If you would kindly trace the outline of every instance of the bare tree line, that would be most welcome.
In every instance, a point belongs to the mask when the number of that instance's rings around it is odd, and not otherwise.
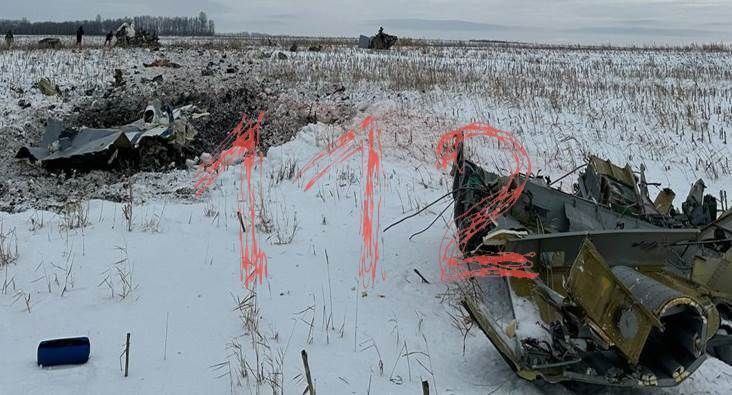
[[[200,12],[198,16],[187,17],[138,16],[130,18],[102,19],[100,14],[93,20],[84,20],[57,22],[48,21],[38,22],[31,22],[25,18],[21,20],[0,20],[0,32],[12,31],[15,35],[71,35],[75,34],[79,26],[83,26],[85,33],[89,35],[103,35],[115,30],[123,23],[134,22],[136,29],[143,29],[149,32],[155,32],[159,35],[170,36],[213,36],[215,32],[215,22],[207,18],[206,12]]]

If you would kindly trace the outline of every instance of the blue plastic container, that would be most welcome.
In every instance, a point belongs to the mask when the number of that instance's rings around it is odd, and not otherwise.
[[[90,342],[88,337],[79,337],[75,338],[66,338],[42,341],[39,345],[37,352],[37,364],[44,367],[51,366],[73,364],[83,364],[88,361],[90,353]]]

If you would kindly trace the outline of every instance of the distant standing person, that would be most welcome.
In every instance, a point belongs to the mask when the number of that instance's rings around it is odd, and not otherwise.
[[[8,31],[5,36],[5,39],[6,45],[9,49],[12,46],[14,38],[12,31],[13,30],[8,30]]]
[[[111,48],[112,45],[112,39],[114,35],[113,31],[110,31],[106,34],[105,47],[108,43]]]
[[[79,26],[79,27],[76,33],[77,42],[77,46],[81,47],[82,43],[82,38],[84,34],[83,26]]]

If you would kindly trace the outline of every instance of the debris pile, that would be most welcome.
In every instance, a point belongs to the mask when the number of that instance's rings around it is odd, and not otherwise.
[[[135,29],[134,23],[123,23],[114,33],[117,40],[115,45],[125,47],[141,47],[158,49],[160,47],[158,34],[154,32],[150,33],[142,29]]]
[[[83,127],[77,130],[65,127],[62,122],[49,118],[45,133],[38,147],[23,147],[18,151],[16,158],[40,162],[47,170],[64,170],[119,169],[128,167],[159,170],[171,164],[182,166],[186,159],[184,153],[193,140],[197,132],[190,121],[209,115],[190,105],[172,109],[168,105],[162,108],[159,101],[154,101],[145,110],[142,118],[132,123],[115,128],[99,129]]]
[[[387,34],[383,32],[383,26],[376,35],[371,37],[361,35],[359,39],[359,48],[365,49],[388,50],[397,42],[398,38],[397,36]]]
[[[113,86],[116,87],[121,87],[125,85],[126,83],[124,79],[123,71],[120,69],[115,69],[114,74],[114,79]]]
[[[57,48],[61,46],[61,42],[59,38],[44,38],[40,40],[39,39],[38,43],[41,48],[49,48],[53,49]]]
[[[241,114],[257,114],[264,110],[266,117],[262,124],[261,151],[266,152],[269,147],[287,142],[308,122],[346,123],[356,111],[346,91],[330,95],[335,89],[325,86],[310,89],[294,88],[283,81],[267,78],[229,78],[241,74],[260,73],[256,62],[243,62],[223,53],[215,60],[180,62],[178,57],[160,55],[152,57],[145,51],[137,53],[124,64],[117,64],[110,68],[103,85],[88,89],[78,81],[66,81],[62,87],[63,100],[35,100],[19,97],[10,103],[26,122],[1,129],[2,151],[7,158],[14,158],[21,149],[49,145],[42,142],[49,116],[63,121],[63,130],[102,129],[117,129],[141,118],[146,107],[156,99],[175,108],[191,104],[208,111],[212,115],[195,119],[188,117],[188,122],[197,132],[194,139],[180,150],[152,139],[156,146],[121,151],[116,160],[107,165],[102,154],[97,162],[84,161],[73,167],[63,164],[62,171],[49,171],[53,166],[27,160],[11,160],[4,163],[5,180],[0,181],[0,211],[20,211],[30,208],[58,210],[58,204],[73,196],[78,199],[100,199],[120,201],[128,195],[124,184],[129,176],[147,179],[142,195],[151,196],[163,193],[172,193],[189,184],[187,172],[169,171],[171,162],[175,162],[176,170],[182,170],[191,159],[195,165],[197,156],[216,151],[218,145],[241,118]],[[142,64],[165,58],[184,65],[180,68],[143,68]],[[36,88],[22,90],[13,83],[10,92],[24,92],[42,96]],[[158,148],[165,152],[159,158],[153,151]],[[267,59],[277,54],[277,49],[266,54]],[[215,76],[201,78],[201,74],[210,72]],[[228,73],[231,68],[236,74]]]
[[[174,68],[178,68],[183,67],[179,64],[171,61],[167,59],[157,59],[149,63],[143,63],[144,68],[145,67],[161,67]]]
[[[704,195],[705,185],[701,178],[696,182],[690,191],[686,200],[682,205],[682,212],[677,211],[672,205],[673,199],[676,195],[671,189],[667,188],[660,191],[654,201],[649,198],[648,186],[657,184],[647,183],[645,176],[645,168],[641,165],[640,172],[640,179],[637,181],[633,171],[628,164],[623,168],[594,156],[590,156],[585,171],[580,175],[578,183],[574,185],[576,195],[612,208],[616,212],[635,215],[657,226],[679,228],[705,225],[711,223],[717,216],[717,199],[711,195]]]
[[[471,239],[459,244],[464,259],[505,254],[524,257],[532,263],[531,276],[507,278],[497,277],[469,278],[463,282],[463,306],[516,373],[524,379],[553,382],[574,381],[594,384],[631,387],[674,386],[685,380],[711,355],[732,366],[732,209],[717,217],[717,203],[713,196],[704,194],[704,182],[697,180],[679,212],[673,206],[674,191],[663,189],[653,203],[648,196],[648,184],[642,167],[638,177],[629,166],[621,167],[596,157],[590,157],[571,194],[552,188],[550,180],[523,174],[520,178],[521,190],[506,176],[488,172],[463,157],[461,148],[454,170],[455,223],[459,234],[469,234]],[[465,213],[479,212],[491,203],[489,197],[506,187],[521,193],[514,206],[477,233],[461,232],[473,226]]]
[[[61,96],[61,92],[59,86],[53,83],[47,78],[43,78],[36,82],[33,86],[41,91],[44,95],[49,96]]]

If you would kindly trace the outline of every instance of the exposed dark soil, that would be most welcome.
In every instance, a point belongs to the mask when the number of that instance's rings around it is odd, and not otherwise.
[[[174,107],[193,104],[211,115],[191,121],[198,133],[188,152],[191,158],[205,152],[211,153],[241,119],[243,114],[250,118],[256,118],[261,111],[266,114],[262,126],[261,145],[264,152],[269,146],[281,144],[290,140],[299,129],[310,121],[306,107],[272,116],[282,103],[278,98],[279,93],[266,81],[259,84],[243,81],[228,84],[218,87],[202,87],[194,90],[185,82],[176,79],[165,82],[154,90],[134,88],[120,89],[108,92],[104,97],[82,102],[66,120],[69,125],[105,128],[122,125],[138,119],[150,101],[157,99]]]
[[[185,171],[170,172],[173,168],[184,169],[186,159],[194,159],[204,153],[215,154],[215,150],[244,114],[249,118],[256,118],[261,111],[265,113],[260,142],[262,152],[266,153],[268,147],[288,142],[306,123],[318,121],[333,123],[347,122],[355,111],[352,106],[343,100],[321,103],[316,92],[294,93],[278,81],[252,77],[252,66],[242,66],[235,75],[224,71],[227,65],[215,66],[211,75],[202,75],[201,69],[194,67],[152,70],[162,76],[162,82],[152,83],[149,78],[150,70],[126,70],[123,74],[125,84],[86,96],[72,97],[73,110],[64,117],[66,126],[103,128],[123,125],[139,119],[147,105],[155,98],[174,107],[193,104],[211,115],[191,121],[198,132],[192,144],[183,152],[170,152],[153,147],[136,160],[125,162],[125,166],[99,170],[86,169],[54,174],[37,165],[21,161],[11,161],[4,165],[5,180],[0,183],[0,211],[21,211],[29,208],[53,209],[69,199],[88,199],[92,198],[120,201],[127,195],[126,184],[128,177],[133,177],[136,186],[141,178],[153,187],[146,189],[151,194],[171,194],[183,198],[190,197],[190,188],[179,187],[187,183],[182,179],[191,175]],[[3,131],[0,135],[3,151],[10,158],[22,145],[36,144],[43,134],[45,122],[39,113],[29,124]],[[320,120],[315,114],[325,114]],[[205,69],[211,71],[210,63]]]

